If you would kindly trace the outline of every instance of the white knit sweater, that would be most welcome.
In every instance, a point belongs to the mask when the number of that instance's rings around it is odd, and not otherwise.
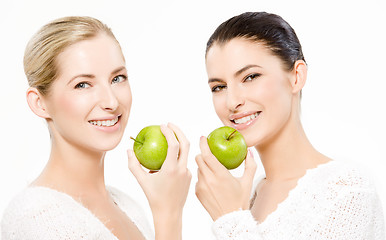
[[[94,215],[88,209],[68,195],[49,188],[41,187],[28,187],[13,199],[5,211],[3,217],[1,224],[2,229],[1,240],[64,240],[96,239],[105,240],[117,240],[110,230]],[[146,218],[139,206],[129,197],[115,188],[107,187],[111,196],[120,209],[132,220],[146,239],[154,239],[154,236]]]
[[[332,161],[309,170],[299,181],[297,185],[283,202],[279,204],[276,210],[272,213],[261,223],[256,222],[250,211],[238,211],[224,215],[215,222],[212,229],[217,239],[242,240],[252,239],[257,240],[311,240],[315,239],[352,240],[385,240],[385,226],[382,207],[373,185],[367,176],[358,169],[337,161]]]

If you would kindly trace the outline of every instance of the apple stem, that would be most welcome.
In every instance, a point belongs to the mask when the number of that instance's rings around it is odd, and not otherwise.
[[[130,136],[130,139],[134,140],[134,141],[139,143],[142,144],[143,144],[143,143]]]
[[[227,141],[228,140],[235,134],[237,130],[235,130],[227,137]]]

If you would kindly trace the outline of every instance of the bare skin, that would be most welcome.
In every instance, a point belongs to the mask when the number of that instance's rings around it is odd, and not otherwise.
[[[251,212],[258,222],[262,222],[273,212],[277,209],[278,204],[286,199],[290,190],[296,187],[298,181],[308,170],[331,160],[317,151],[308,140],[302,126],[300,119],[300,92],[304,85],[307,77],[307,68],[305,63],[300,60],[295,62],[293,70],[289,71],[283,68],[281,60],[272,53],[265,45],[241,38],[235,38],[221,45],[216,43],[208,50],[206,64],[213,103],[217,114],[224,125],[231,126],[237,129],[243,134],[248,146],[256,148],[263,165],[266,176],[260,183],[255,191],[255,196],[251,204],[248,204],[256,165],[249,154],[246,160],[244,175],[240,178],[236,178],[226,172],[221,165],[216,164],[217,159],[208,151],[205,141],[201,139],[201,153],[195,158],[198,165],[198,181],[196,185],[196,195],[211,216],[214,221],[223,215],[241,208],[247,210],[251,205]]]
[[[106,152],[117,147],[123,135],[129,115],[132,101],[125,63],[120,47],[111,37],[101,33],[96,37],[76,43],[66,48],[58,57],[57,62],[60,69],[60,73],[51,86],[49,94],[43,96],[37,89],[32,87],[27,90],[27,101],[32,111],[40,117],[44,118],[47,122],[51,138],[51,152],[47,165],[40,175],[31,185],[47,187],[67,194],[97,217],[111,233],[121,240],[130,239],[145,239],[137,227],[112,199],[105,185],[104,172],[104,161]],[[171,123],[160,127],[169,145],[167,156],[163,166],[157,174],[151,174],[144,171],[130,150],[128,154],[129,168],[135,176],[143,189],[148,199],[153,215],[156,239],[181,239],[182,223],[182,213],[189,187],[191,175],[187,167],[187,161],[189,149],[189,143],[181,131]]]
[[[311,169],[332,160],[315,150],[307,138],[299,120],[297,114],[293,114],[285,127],[268,143],[263,146],[256,146],[265,171],[266,177],[260,182],[255,191],[255,198],[252,203],[252,214],[258,222],[263,222],[267,216],[276,210],[279,203],[283,202],[287,198],[290,191],[296,187],[299,179],[305,175],[307,169]]]
[[[67,194],[84,207],[86,208],[102,222],[108,230],[112,232],[118,239],[145,239],[137,227],[117,205],[113,200],[104,185],[103,172],[103,159],[101,160],[102,164],[95,164],[99,166],[90,166],[89,171],[82,169],[82,173],[80,173],[79,169],[71,166],[63,161],[53,160],[56,158],[51,158],[51,159],[42,173],[32,184],[34,186],[41,186],[48,187]],[[99,179],[99,184],[94,180]],[[67,169],[66,173],[61,169]]]

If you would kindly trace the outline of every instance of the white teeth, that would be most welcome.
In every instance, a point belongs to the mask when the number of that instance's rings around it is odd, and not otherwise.
[[[238,119],[234,119],[234,122],[237,124],[242,124],[247,122],[253,119],[257,118],[257,116],[258,116],[260,112],[256,112],[255,114],[252,114],[248,116],[246,116],[242,118]]]
[[[89,123],[91,123],[93,125],[108,127],[115,125],[118,121],[118,117],[114,118],[116,119],[109,120],[105,120],[89,121]]]

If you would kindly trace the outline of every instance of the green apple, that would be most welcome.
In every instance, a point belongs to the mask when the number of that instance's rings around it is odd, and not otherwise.
[[[168,144],[166,139],[161,130],[159,125],[151,125],[153,126],[148,126],[144,128],[140,131],[135,139],[131,137],[134,141],[133,149],[136,156],[139,161],[142,165],[150,170],[159,170],[161,167],[167,155]]]
[[[221,163],[228,169],[235,169],[243,162],[247,155],[247,146],[244,137],[235,129],[231,127],[227,126],[223,126],[212,131],[208,136],[208,145],[212,153],[218,160]]]

